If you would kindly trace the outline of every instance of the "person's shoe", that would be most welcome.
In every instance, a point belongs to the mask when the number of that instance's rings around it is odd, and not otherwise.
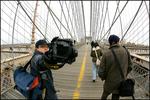
[[[96,82],[94,79],[93,82]]]

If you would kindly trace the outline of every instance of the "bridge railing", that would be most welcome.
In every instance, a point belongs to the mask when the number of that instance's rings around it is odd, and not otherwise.
[[[31,57],[31,54],[23,54],[25,55],[18,56],[13,59],[13,58],[8,59],[6,60],[2,60],[1,63],[1,88],[2,86],[1,91],[1,95],[11,89],[14,85],[13,76],[13,72],[17,66],[25,65],[23,64],[28,61]]]
[[[150,92],[149,87],[150,81],[149,83],[150,79],[149,81],[150,78],[149,73],[150,73],[149,64],[149,59],[147,59],[138,55],[131,53],[131,57],[134,64],[133,67],[133,69],[130,74],[132,78],[134,78],[138,86],[142,88],[145,92],[145,94],[150,96]]]
[[[149,70],[149,59],[143,57],[133,53],[129,53],[131,54],[131,57],[133,61],[134,62],[144,67]]]

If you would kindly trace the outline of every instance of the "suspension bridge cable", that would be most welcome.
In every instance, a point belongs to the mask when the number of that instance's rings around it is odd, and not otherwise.
[[[115,19],[117,13],[118,7],[119,9],[120,0],[119,0],[117,4],[117,5],[114,16],[112,22],[113,23]],[[107,38],[110,34],[111,32],[111,28],[108,33]],[[116,2],[117,2],[117,1],[116,0]],[[119,15],[119,17],[120,17],[120,16]]]
[[[71,33],[69,33],[69,31],[67,29],[62,23],[59,19],[51,9],[47,4],[46,1],[43,1],[47,7],[48,9],[52,14],[51,15],[53,14],[56,18],[62,25],[66,31],[70,34],[71,38],[73,37]]]
[[[146,8],[147,12],[150,18],[150,13],[148,9],[148,7],[146,3],[146,0],[144,0],[144,1]]]
[[[44,34],[43,34],[37,26],[33,21],[24,8],[19,0],[17,0],[20,6],[25,13],[28,17],[32,23],[32,24],[36,25],[35,26],[38,30],[43,36],[45,38]],[[48,39],[47,41],[49,42]]]
[[[11,37],[13,36],[11,34],[2,28],[0,28],[4,31],[6,32],[4,33],[6,33]],[[2,18],[1,17],[2,21],[3,21],[7,24],[9,25],[9,23]],[[15,41],[22,42],[16,38],[13,38],[17,40]],[[20,33],[17,29],[13,29],[17,32]],[[26,37],[25,36],[21,34],[22,37]],[[12,28],[13,28],[13,26],[9,26]],[[29,40],[29,39],[28,38],[28,40]]]
[[[55,19],[51,11],[49,11],[49,8],[48,11],[50,12],[50,16],[51,15],[56,26],[59,31],[59,32],[62,37],[63,38],[64,38],[62,34],[60,29],[59,28],[58,24],[57,24]],[[48,4],[47,7],[49,7]]]
[[[79,12],[78,15],[79,18],[81,23],[80,26],[82,27],[80,27],[82,35],[83,34],[84,34],[84,27],[83,23],[84,25],[82,17],[83,18],[82,14],[81,16],[81,6],[82,8],[81,2],[78,2],[77,6],[78,4],[78,7],[77,8]],[[83,36],[84,36],[84,35],[83,35]]]
[[[60,20],[62,23],[62,8],[61,10]],[[61,26],[62,26],[60,23],[60,32],[62,28]]]
[[[145,34],[150,32],[149,31],[149,30],[147,31],[141,36],[134,41],[134,43],[135,43],[140,40],[143,39],[144,36],[149,34]]]
[[[118,15],[117,17],[111,25],[111,26],[107,31],[103,37],[102,37],[100,41],[101,41],[110,30],[117,20],[125,8],[128,3],[128,0],[123,7],[121,11]]]
[[[40,15],[38,15],[38,18],[36,18],[36,22],[38,22],[36,25],[38,25],[38,27],[43,29],[43,28],[45,25],[43,18]],[[27,6],[27,8],[29,8],[30,9],[30,11],[28,9],[26,9],[32,15],[32,13],[31,13],[33,8],[34,8],[30,5],[30,3],[27,2],[27,4],[25,2],[24,3]],[[38,36],[41,37],[39,34],[37,33]],[[40,23],[40,25],[37,24]],[[42,27],[42,25],[44,26]],[[52,29],[50,29],[51,31]],[[39,18],[39,17],[41,17]],[[31,12],[30,11],[31,11]],[[49,29],[49,28],[48,28]],[[45,38],[46,38],[46,37]]]
[[[86,41],[86,30],[85,21],[85,17],[84,10],[83,1],[81,1],[82,6],[82,10],[83,16],[84,26],[85,38],[85,43]]]
[[[66,2],[65,0],[65,4],[67,9],[68,15],[72,28],[72,29],[74,33],[74,37],[76,37],[74,28],[73,27],[73,23],[70,17],[70,15],[69,10]]]
[[[79,32],[78,28],[78,25],[76,24],[78,24],[76,20],[76,16],[74,6],[73,4],[75,3],[71,3],[74,1],[70,2],[72,11],[72,15],[75,15],[71,17],[75,18],[74,19],[75,26],[76,32],[77,33],[79,33],[78,30]],[[78,35],[79,34],[77,34],[77,35]]]
[[[142,5],[143,1],[144,0],[142,0],[138,9],[131,23],[126,31],[121,39],[122,41],[123,39],[127,33],[135,19]]]
[[[134,33],[130,35],[129,34],[128,39],[132,37],[132,36],[136,36],[138,34],[134,35],[132,35],[136,33],[136,31],[138,31],[142,25],[145,25],[143,23],[148,19],[144,19],[146,20],[142,21],[142,23],[139,24],[138,22],[138,24],[139,26],[135,28],[136,27],[132,28],[136,30],[132,32],[131,30],[129,33],[133,32],[131,33]],[[145,26],[149,24],[149,23],[147,24],[143,27],[147,27]],[[140,21],[140,22],[141,22],[141,21]]]
[[[47,31],[48,21],[49,15],[49,11],[47,11],[47,16],[46,23],[45,32],[45,36],[46,38]],[[47,6],[50,6],[51,1],[49,1],[49,5]]]
[[[98,27],[99,23],[97,22],[99,22],[100,14],[100,6],[101,4],[100,3],[102,2],[98,1],[98,6],[97,17],[98,17],[96,23],[96,35],[98,35]]]
[[[120,21],[121,34],[123,37],[123,30],[122,23],[121,16],[119,17]],[[118,7],[117,11],[118,9],[118,13],[120,13],[119,6]],[[117,1],[116,2],[117,4]]]
[[[63,7],[60,1],[60,0],[59,1],[59,3],[61,7],[62,11],[63,14],[67,25],[67,27],[70,33],[71,33],[67,19],[65,14],[64,11]]]
[[[80,35],[82,32],[82,36],[80,37],[83,37],[84,30],[83,32],[84,29],[83,26],[83,20],[80,18],[82,18],[81,13],[81,6],[80,2],[77,2],[76,0],[75,6],[77,14],[77,20],[78,20]]]
[[[138,28],[136,28],[137,27],[137,23],[139,25],[139,21],[138,20],[140,20],[140,22],[144,19],[144,17],[146,15],[146,13],[144,13],[145,10],[143,10],[143,12],[141,12],[140,16],[136,19],[136,21],[132,24],[132,27],[130,28],[130,31],[128,33],[131,33],[135,28],[138,29],[140,26]],[[125,38],[129,38],[131,35],[128,36],[128,37]],[[131,22],[131,21],[128,21]],[[142,16],[143,15],[143,16]],[[141,24],[140,25],[141,25]],[[135,26],[136,26],[136,27]]]
[[[143,27],[140,31],[140,32],[136,32],[138,33],[134,32],[133,33],[129,38],[128,39],[129,41],[135,38],[135,35],[136,37],[139,33],[143,31],[145,27],[149,25],[149,23],[147,23],[147,24],[143,26]],[[136,31],[140,29],[141,28],[137,28],[137,30]],[[144,22],[147,20],[143,21]],[[137,34],[133,34],[135,33],[136,33]],[[141,27],[141,25],[139,26]],[[132,35],[132,39],[131,37]],[[142,24],[143,24],[143,23],[142,22]]]
[[[7,17],[8,16],[12,21],[14,19],[9,16],[11,15],[9,15],[4,11],[3,10],[2,8],[2,13],[3,11]],[[15,15],[15,12],[9,7],[7,6],[9,5],[7,5],[3,2],[7,7],[10,11],[11,9],[11,13],[12,11]],[[13,28],[14,27],[9,24],[11,23],[9,23],[2,18],[2,20],[4,20],[6,24],[7,24]],[[23,26],[21,26],[18,22],[14,23],[19,26],[20,26],[20,28],[24,29]],[[17,18],[18,18],[24,22],[26,21],[22,20],[22,17],[21,19],[18,15]],[[19,34],[19,31],[15,29],[13,30],[17,31]],[[26,36],[22,35],[20,35],[24,37]],[[19,13],[19,9],[17,12]],[[13,7],[15,8],[14,5]],[[28,27],[30,28],[29,25]],[[27,32],[27,31],[26,30],[26,32]],[[22,33],[21,32],[21,34],[22,34]]]
[[[101,31],[101,27],[103,15],[104,4],[104,0],[103,3],[103,8],[101,5],[102,9],[101,7],[102,11],[100,23],[100,26],[98,32],[98,36],[99,38],[99,33],[101,36],[100,29]]]
[[[6,33],[7,33],[8,36],[12,38],[12,36],[9,31],[8,33],[5,29],[1,28],[1,30]],[[21,41],[14,37],[14,40],[18,41],[16,42],[21,42]],[[7,25],[6,21],[3,20],[5,19],[1,18],[3,22],[4,21]],[[11,26],[9,27],[13,28],[13,26]],[[16,29],[15,28],[15,30],[16,30]]]
[[[94,27],[94,31],[95,35],[94,39],[96,40],[97,32],[97,27],[99,16],[98,15],[99,11],[98,7],[99,9],[99,1],[94,2],[96,3],[95,6],[96,7],[95,10],[95,16],[94,20],[95,18]]]
[[[110,18],[109,14],[109,10],[108,8],[108,12],[107,16],[108,14],[108,18],[109,28],[110,26]],[[110,35],[107,35],[107,39],[108,37]],[[109,33],[107,34],[110,34],[110,30]]]
[[[112,24],[114,21],[117,13],[118,7],[119,9],[120,0],[119,0],[117,4],[117,5],[114,17],[113,16]],[[111,28],[109,31],[110,31],[109,34],[111,32]]]
[[[106,9],[103,21],[103,24],[102,29],[100,33],[102,34],[104,28],[106,16],[108,9],[108,0],[107,2]],[[97,41],[99,39],[98,37]]]
[[[95,19],[96,13],[95,14],[96,10],[96,1],[94,1],[93,4],[93,12],[92,10],[93,14],[93,16],[92,20],[93,18],[92,25],[93,38],[95,41],[95,33],[96,35],[95,30],[95,25],[96,17]]]
[[[75,12],[76,18],[75,16],[76,19],[78,29],[77,27],[78,33],[82,32],[81,31],[81,26],[79,25],[82,25],[78,23],[82,21],[79,21],[78,14],[79,10],[76,9],[79,7],[76,7],[76,0],[75,2],[74,0],[75,3],[73,4],[74,6],[74,10],[76,13]]]
[[[16,16],[21,20],[23,21],[21,22],[27,22],[21,18],[22,17]],[[11,11],[11,12],[16,13],[10,8],[3,2]],[[25,16],[21,13],[20,12],[20,11],[17,12],[21,15],[22,15],[23,18]],[[15,8],[13,4],[9,1],[10,4]],[[28,25],[27,25],[30,29],[32,27]]]
[[[90,2],[90,36],[92,37],[91,33],[91,29],[92,25],[91,26],[92,22],[92,0]]]
[[[17,6],[14,19],[13,24],[12,37],[12,52],[13,64],[12,66],[14,66],[14,32],[16,19],[17,14],[19,5],[19,4],[18,2]]]
[[[139,44],[144,44],[142,43],[146,42],[146,40],[149,40],[149,37],[148,37]],[[149,43],[149,42],[148,41],[148,43]]]

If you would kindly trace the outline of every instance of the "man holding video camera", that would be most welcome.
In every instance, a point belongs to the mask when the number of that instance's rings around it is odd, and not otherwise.
[[[40,40],[36,42],[35,47],[35,51],[31,61],[31,74],[36,77],[38,77],[38,80],[32,83],[36,84],[35,85],[39,84],[37,88],[33,89],[33,90],[30,95],[30,98],[33,99],[43,99],[41,98],[48,99],[57,99],[56,91],[54,87],[52,74],[51,69],[53,69],[55,70],[63,67],[66,63],[71,64],[74,62],[75,62],[75,58],[78,56],[78,52],[75,48],[72,40],[68,39],[61,39],[58,37],[56,37],[52,39],[51,43],[47,43],[46,40]],[[44,94],[45,96],[41,95]],[[41,92],[42,91],[44,92]]]
[[[53,79],[51,70],[47,68],[47,66],[45,64],[44,60],[45,52],[48,52],[49,50],[48,43],[44,40],[40,40],[36,42],[35,46],[35,50],[34,55],[31,61],[31,74],[36,77],[37,76],[41,77],[40,78],[39,81],[41,90],[42,92],[42,90],[46,92],[44,95],[45,95],[45,98],[43,99],[57,99],[57,97],[53,82]],[[34,89],[31,95],[31,98],[34,99],[42,99],[42,93],[38,94],[40,93]]]

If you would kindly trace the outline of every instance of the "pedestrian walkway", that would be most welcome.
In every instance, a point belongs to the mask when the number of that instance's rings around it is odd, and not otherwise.
[[[101,96],[103,91],[103,85],[104,81],[100,81],[102,80],[97,76],[97,79],[95,83],[93,83],[92,78],[92,61],[90,55],[91,48],[90,45],[84,45],[78,49],[78,57],[77,57],[75,62],[71,65],[66,64],[64,67],[58,70],[52,70],[53,74],[55,87],[57,91],[58,98],[61,99],[100,99]],[[2,99],[11,99],[25,98],[15,90],[13,89],[11,89],[11,90],[3,95],[2,94]],[[139,89],[140,91],[141,94],[141,89],[140,89],[137,86],[136,88],[136,93],[139,93]],[[140,95],[135,94],[136,97],[134,98],[140,98]],[[109,95],[108,99],[111,99],[111,95]],[[130,99],[132,97],[126,97],[126,99]],[[145,98],[144,96],[143,98]],[[123,99],[125,99],[124,97]]]

